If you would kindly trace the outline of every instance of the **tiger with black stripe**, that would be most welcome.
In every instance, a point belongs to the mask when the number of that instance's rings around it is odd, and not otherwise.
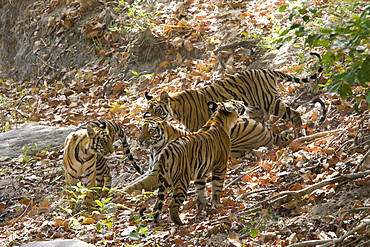
[[[82,176],[87,177],[87,188],[99,187],[103,188],[104,187],[110,188],[112,179],[111,178],[110,169],[107,163],[107,156],[114,152],[113,144],[116,134],[119,137],[128,158],[137,171],[142,172],[134,160],[129,149],[126,137],[121,127],[114,121],[106,119],[98,119],[96,120],[92,120],[80,126],[73,132],[68,135],[64,144],[63,162],[65,170],[66,187],[74,186]],[[92,192],[88,192],[84,200],[84,206],[91,206],[93,201],[93,196]],[[70,200],[70,206],[73,207],[73,202]]]
[[[184,125],[190,131],[196,131],[207,121],[212,113],[207,108],[207,102],[213,101],[216,102],[222,102],[229,99],[241,100],[250,109],[255,109],[247,113],[250,117],[258,121],[263,122],[264,111],[292,122],[295,128],[295,134],[297,138],[302,129],[302,122],[300,114],[282,102],[278,93],[276,80],[280,79],[288,81],[294,81],[298,83],[308,82],[317,78],[317,74],[321,72],[323,68],[320,68],[317,73],[307,78],[297,78],[281,72],[268,69],[253,69],[244,71],[215,82],[198,90],[187,90],[180,92],[169,94],[163,91],[160,96],[154,97],[145,92],[145,95],[147,100],[148,108],[144,116],[157,116],[166,119],[174,118]],[[312,54],[320,58],[319,54],[313,53]]]
[[[179,209],[186,197],[186,196],[191,179],[195,180],[195,185],[197,197],[197,209],[203,210],[207,203],[205,190],[206,186],[206,179],[208,174],[212,172],[212,195],[211,197],[212,209],[216,209],[220,204],[220,199],[227,168],[227,162],[229,158],[231,146],[230,137],[230,130],[236,122],[240,114],[243,114],[244,110],[243,105],[235,101],[230,101],[222,103],[215,103],[211,102],[207,105],[214,113],[203,127],[197,132],[176,139],[170,142],[160,153],[155,162],[158,167],[158,195],[154,210],[155,211],[154,218],[157,222],[161,212],[165,198],[165,189],[171,184],[173,189],[171,202],[169,206],[170,215],[173,222],[179,225],[183,224],[179,216]]]
[[[192,133],[178,128],[173,125],[162,119],[157,117],[148,117],[141,121],[138,127],[139,133],[138,140],[141,145],[145,146],[150,148],[150,155],[149,160],[148,171],[144,174],[137,178],[124,188],[123,189],[124,192],[131,193],[136,190],[148,189],[158,185],[158,167],[155,163],[156,158],[164,147],[168,144],[167,143],[180,137],[187,135]]]
[[[124,188],[123,191],[130,193],[136,190],[148,189],[158,185],[158,167],[154,161],[164,147],[171,141],[180,137],[193,133],[176,127],[165,120],[158,117],[149,117],[143,119],[138,126],[139,133],[138,140],[141,144],[150,148],[150,152],[149,169],[145,174],[137,178]],[[289,138],[281,134],[276,134],[264,125],[252,119],[246,118],[238,118],[237,122],[233,128],[230,136],[231,142],[231,147],[230,158],[238,158],[244,154],[249,149],[256,149],[262,146],[276,145],[289,140]]]

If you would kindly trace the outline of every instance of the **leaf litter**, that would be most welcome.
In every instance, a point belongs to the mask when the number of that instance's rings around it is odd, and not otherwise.
[[[18,243],[59,238],[75,238],[100,246],[120,246],[124,245],[163,246],[286,246],[308,241],[319,241],[324,244],[333,239],[352,246],[350,242],[360,244],[370,241],[368,219],[370,205],[368,144],[369,127],[367,106],[363,105],[360,112],[356,113],[350,102],[342,102],[337,95],[323,93],[328,111],[326,121],[319,127],[313,120],[317,119],[317,111],[308,107],[301,108],[305,130],[310,134],[327,131],[326,135],[297,139],[284,147],[262,148],[243,158],[230,162],[222,198],[223,208],[219,214],[196,216],[194,189],[190,191],[181,216],[192,223],[187,226],[176,227],[165,213],[159,226],[141,219],[138,212],[144,207],[150,208],[154,205],[155,193],[128,195],[120,193],[119,189],[138,176],[125,160],[123,150],[119,148],[109,162],[117,189],[109,195],[113,200],[99,199],[100,203],[94,211],[74,213],[67,209],[67,202],[60,200],[65,196],[63,191],[64,181],[61,161],[62,151],[44,151],[33,157],[24,156],[14,160],[1,170],[1,177],[11,180],[1,195],[0,206],[1,218],[0,243],[9,246]],[[76,67],[57,68],[47,62],[52,55],[43,42],[49,42],[57,46],[58,39],[43,39],[35,43],[34,54],[41,54],[43,75],[36,80],[20,81],[8,78],[0,89],[3,103],[1,110],[9,128],[20,127],[25,120],[36,121],[45,125],[65,126],[78,125],[90,119],[105,117],[120,122],[128,136],[134,156],[144,168],[148,162],[148,152],[138,145],[136,127],[146,109],[144,94],[148,90],[155,95],[166,89],[173,92],[207,85],[217,78],[225,76],[216,69],[219,60],[211,53],[215,48],[244,38],[241,32],[268,35],[272,26],[275,7],[284,5],[287,1],[236,1],[225,3],[221,1],[186,1],[178,3],[171,1],[143,2],[143,6],[157,13],[151,32],[157,41],[166,41],[166,58],[155,63],[155,72],[146,76],[135,71],[128,75],[115,76],[111,71],[111,65],[133,62],[130,39],[137,39],[130,33],[107,27],[103,19],[113,15],[117,29],[128,20],[123,13],[113,10],[120,7],[117,2],[109,1],[99,4],[100,16],[86,18],[91,1],[67,1],[67,8],[62,9],[60,1],[54,0],[39,6],[39,13],[32,13],[36,19],[47,18],[50,26],[55,26],[60,37],[68,35],[68,30],[83,28],[86,38],[96,43],[97,60],[80,68]],[[229,50],[223,53],[227,70],[234,71],[245,69],[254,58],[243,50]],[[281,95],[286,102],[296,97],[295,93],[302,85],[282,85]],[[269,123],[276,132],[285,130],[286,123],[271,117]],[[280,68],[285,71],[292,63]],[[62,11],[60,19],[55,13]],[[323,186],[313,187],[321,182]]]

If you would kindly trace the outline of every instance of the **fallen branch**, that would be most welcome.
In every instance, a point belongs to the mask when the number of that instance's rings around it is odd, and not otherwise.
[[[313,185],[303,189],[296,191],[284,191],[277,194],[263,201],[258,203],[251,208],[238,212],[238,214],[243,214],[252,212],[256,211],[253,208],[267,203],[271,203],[271,201],[275,202],[281,200],[290,196],[294,198],[299,198],[307,194],[309,194],[315,190],[323,187],[327,185],[341,182],[353,179],[355,179],[363,177],[367,175],[370,175],[370,171],[366,171],[364,172],[349,174],[345,174],[338,177],[333,178],[325,180]]]
[[[333,130],[321,132],[313,134],[308,136],[305,136],[295,139],[301,142],[305,142],[314,140],[318,138],[319,138],[332,134],[338,133],[344,130],[342,129],[335,129],[337,130]]]
[[[231,186],[241,179],[246,175],[254,172],[260,168],[258,167],[253,167],[251,168],[250,168],[246,171],[242,173],[236,178],[232,181],[223,187],[225,188],[225,189]]]
[[[337,228],[336,234],[338,238],[340,234],[340,230],[343,224],[345,217],[350,214],[353,213],[357,212],[362,211],[370,210],[370,207],[361,207],[357,208],[354,208],[347,211],[342,215],[341,220]]]
[[[370,153],[370,148],[362,158],[359,163],[356,167],[353,172],[358,172],[358,171],[362,165],[365,160],[366,160]]]
[[[327,243],[320,246],[321,247],[328,247],[334,245],[338,243],[341,243],[346,238],[351,235],[359,231],[363,228],[369,225],[370,225],[370,220],[368,220],[368,221],[361,225],[357,227],[352,230],[349,231],[341,237],[339,238],[334,239]]]
[[[324,244],[328,242],[330,242],[333,240],[311,240],[309,241],[305,241],[300,243],[296,243],[288,246],[289,247],[301,247],[312,246],[322,244]]]
[[[293,244],[288,246],[289,247],[298,247],[313,246],[320,245],[320,247],[328,247],[336,244],[341,242],[346,238],[351,235],[359,231],[363,228],[369,225],[370,225],[370,221],[368,221],[361,225],[348,232],[342,236],[342,237],[330,240],[314,240],[306,241],[298,243]]]

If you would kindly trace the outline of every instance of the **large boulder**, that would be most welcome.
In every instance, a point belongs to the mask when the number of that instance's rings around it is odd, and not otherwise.
[[[22,246],[23,247],[93,247],[94,245],[78,240],[71,240],[73,239],[66,240],[60,239],[62,240],[44,241],[38,241],[32,242]]]

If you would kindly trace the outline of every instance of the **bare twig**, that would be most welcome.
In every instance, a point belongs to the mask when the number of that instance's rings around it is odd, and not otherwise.
[[[37,58],[46,66],[54,70],[59,71],[59,69],[50,65],[43,59],[38,55],[36,55],[36,59]]]
[[[358,172],[358,171],[362,165],[363,163],[369,155],[370,153],[370,148],[362,158],[359,163],[356,167],[353,172]]]
[[[357,227],[347,232],[342,237],[335,239],[334,239],[327,243],[320,246],[321,247],[328,247],[334,245],[338,243],[340,243],[344,240],[349,236],[359,231],[365,227],[369,226],[370,224],[370,220],[369,220]]]
[[[340,222],[337,229],[336,234],[338,238],[340,234],[339,232],[343,224],[343,222],[346,216],[349,214],[357,212],[364,210],[370,210],[370,207],[358,207],[360,208],[355,208],[348,210],[343,214]]]
[[[349,174],[345,174],[338,177],[333,178],[325,180],[301,190],[295,191],[284,191],[277,194],[261,202],[257,203],[254,207],[273,201],[277,201],[288,197],[288,196],[292,196],[294,198],[298,198],[305,195],[310,193],[317,189],[318,189],[327,185],[342,182],[348,180],[360,178],[370,174],[370,171],[366,171],[364,172]],[[243,214],[247,212],[252,209],[248,209],[243,211],[238,212],[238,214]]]
[[[247,196],[252,194],[264,192],[269,191],[277,191],[277,189],[275,186],[274,188],[270,188],[257,190],[246,193],[245,193],[241,195],[236,198],[236,201],[243,199]]]
[[[348,232],[342,236],[342,237],[330,240],[315,240],[305,241],[300,243],[296,243],[288,246],[289,247],[302,247],[323,244],[319,246],[321,247],[328,247],[336,244],[341,242],[346,238],[351,235],[359,231],[363,228],[369,225],[370,225],[370,221],[368,221],[361,225]]]
[[[330,240],[311,240],[309,241],[305,241],[300,243],[296,243],[288,246],[289,247],[301,247],[312,246],[326,243],[332,241]]]
[[[365,115],[361,120],[359,124],[358,125],[358,126],[354,140],[354,143],[357,144],[358,144],[359,136],[362,131],[364,131],[363,125],[365,120],[366,120],[370,117]]]

